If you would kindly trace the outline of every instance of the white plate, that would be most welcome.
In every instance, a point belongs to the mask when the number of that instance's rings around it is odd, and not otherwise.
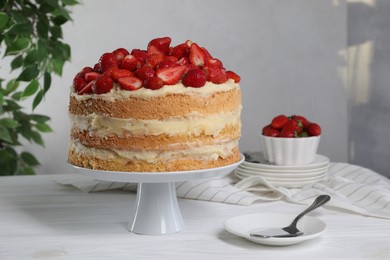
[[[326,175],[326,171],[325,171],[314,176],[305,177],[304,175],[303,177],[297,176],[283,176],[277,175],[271,176],[265,175],[261,173],[249,173],[241,171],[238,169],[236,169],[235,172],[236,174],[247,177],[254,176],[260,176],[266,179],[266,180],[275,181],[290,181],[294,182],[303,181],[309,181],[322,180]]]
[[[255,159],[260,162],[258,163],[257,163],[245,161],[242,163],[245,167],[246,166],[257,168],[268,169],[272,169],[280,171],[281,170],[300,170],[316,168],[324,166],[328,164],[330,160],[325,156],[317,154],[314,161],[310,164],[306,165],[300,165],[282,166],[270,164],[268,161],[266,161],[262,152],[257,152],[255,153],[251,153],[255,155]]]
[[[310,174],[317,171],[321,171],[326,169],[329,167],[329,163],[327,163],[323,165],[320,165],[320,167],[315,167],[308,169],[266,169],[266,168],[247,166],[249,165],[243,164],[239,165],[239,168],[245,170],[250,171],[254,171],[258,172],[259,171],[271,174],[276,174],[274,173],[281,174]]]
[[[292,214],[283,214],[265,213],[263,214],[253,214],[237,216],[229,219],[224,222],[224,228],[231,233],[245,238],[253,242],[260,244],[276,246],[283,246],[296,244],[319,236],[325,232],[327,228],[325,223],[318,219],[308,216],[304,216],[298,223],[297,228],[304,232],[302,236],[287,238],[271,238],[251,237],[249,234],[254,230],[261,228],[283,227],[289,225],[296,215]]]
[[[315,177],[324,173],[328,171],[328,166],[319,168],[318,169],[314,169],[309,172],[301,172],[297,171],[296,173],[282,172],[274,172],[264,171],[260,169],[256,170],[251,170],[239,166],[235,169],[238,171],[249,174],[259,175],[271,177],[280,178],[289,178],[289,177],[293,178],[306,177]]]

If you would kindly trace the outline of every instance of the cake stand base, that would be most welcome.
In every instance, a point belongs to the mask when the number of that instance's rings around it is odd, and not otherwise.
[[[138,184],[137,195],[135,209],[133,217],[128,226],[129,231],[139,234],[155,235],[160,234],[175,233],[184,230],[184,224],[178,204],[176,193],[175,184],[174,182],[162,183],[141,183]]]
[[[129,231],[137,234],[152,235],[175,233],[184,230],[184,223],[179,209],[176,195],[175,182],[200,179],[226,175],[231,172],[245,159],[242,153],[240,161],[230,165],[214,168],[198,170],[171,172],[123,172],[94,170],[75,166],[81,174],[92,177],[97,180],[123,182],[138,183],[137,195],[135,209],[134,213],[129,223],[128,228]]]

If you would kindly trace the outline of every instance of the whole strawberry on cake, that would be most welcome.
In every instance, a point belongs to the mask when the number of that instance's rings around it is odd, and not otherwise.
[[[151,40],[145,49],[134,49],[130,51],[120,48],[108,53],[104,53],[93,67],[84,67],[74,78],[71,90],[69,109],[71,124],[71,135],[68,160],[72,165],[99,170],[139,172],[156,172],[179,171],[212,168],[231,164],[241,160],[238,145],[241,132],[241,94],[239,85],[240,77],[232,71],[225,69],[223,63],[209,53],[207,49],[189,40],[176,46],[171,46],[171,38],[165,37]]]

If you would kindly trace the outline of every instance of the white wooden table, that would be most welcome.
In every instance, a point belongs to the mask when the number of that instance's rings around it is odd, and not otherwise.
[[[327,232],[320,237],[300,244],[286,247],[275,247],[258,245],[224,231],[223,221],[237,215],[263,212],[274,213],[299,213],[305,206],[279,202],[260,203],[250,206],[241,206],[190,200],[178,200],[187,229],[179,233],[156,236],[138,235],[128,232],[127,225],[135,203],[135,194],[116,191],[93,193],[84,193],[74,188],[57,184],[54,180],[62,175],[0,177],[0,259],[172,259],[390,259],[390,220],[333,211],[321,208],[309,214],[325,221],[328,226]]]

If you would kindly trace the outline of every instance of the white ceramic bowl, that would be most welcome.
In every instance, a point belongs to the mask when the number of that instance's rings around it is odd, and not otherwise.
[[[309,164],[313,162],[317,153],[318,146],[320,141],[320,136],[305,137],[297,138],[293,138],[271,137],[260,134],[260,140],[265,159],[271,163],[277,165],[285,166],[292,165],[305,165]]]

